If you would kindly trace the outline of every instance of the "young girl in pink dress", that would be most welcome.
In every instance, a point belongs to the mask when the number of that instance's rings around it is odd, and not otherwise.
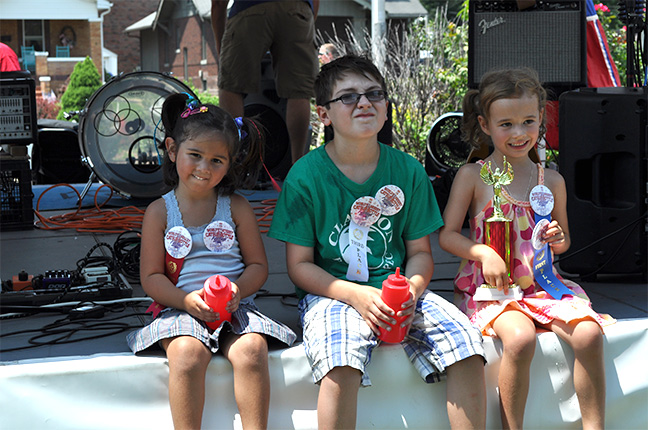
[[[604,424],[605,391],[602,326],[614,322],[593,312],[588,297],[580,286],[561,277],[552,266],[549,272],[565,285],[565,294],[556,299],[536,281],[533,267],[535,250],[532,238],[538,215],[530,205],[530,192],[537,185],[545,185],[553,195],[554,203],[546,229],[537,233],[535,246],[539,248],[547,244],[554,254],[564,253],[570,245],[566,206],[566,190],[564,180],[558,172],[544,169],[530,159],[529,154],[546,130],[544,124],[546,93],[533,70],[516,69],[492,72],[484,76],[478,90],[469,90],[464,98],[463,115],[464,137],[476,148],[489,144],[494,150],[483,162],[462,165],[455,178],[444,216],[445,225],[440,232],[440,244],[443,249],[463,258],[455,283],[455,302],[485,334],[499,337],[504,345],[498,381],[503,428],[522,428],[525,407],[529,389],[530,365],[534,354],[537,327],[553,331],[573,348],[575,356],[574,383],[582,414],[583,428],[602,428]],[[512,245],[513,261],[509,271],[505,262],[496,251],[484,243],[484,223],[493,213],[493,186],[485,183],[480,175],[484,162],[494,173],[505,171],[505,160],[512,167],[513,181],[501,187],[501,207],[506,218],[512,220]],[[520,287],[524,295],[519,301],[512,298],[499,301],[475,301],[473,297],[477,288],[486,283],[508,294],[510,282]],[[461,229],[467,212],[470,219],[470,238],[462,236]]]

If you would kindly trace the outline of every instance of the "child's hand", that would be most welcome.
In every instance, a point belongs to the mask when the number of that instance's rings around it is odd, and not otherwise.
[[[209,307],[204,300],[204,289],[200,289],[189,293],[184,297],[184,310],[201,321],[212,322],[218,320],[218,314]]]
[[[396,324],[395,312],[388,306],[384,302],[381,297],[381,290],[370,286],[355,284],[355,299],[351,305],[360,313],[371,329],[376,335],[380,335],[379,327],[388,328],[391,323]]]
[[[403,303],[401,310],[399,310],[395,316],[402,317],[408,316],[401,324],[402,327],[408,326],[413,321],[415,314],[416,305],[416,300],[413,292],[410,289],[410,295],[407,301]]]
[[[487,284],[492,286],[496,286],[498,290],[502,290],[507,295],[510,283],[511,283],[505,261],[497,254],[497,252],[492,249],[482,261],[482,273]]]
[[[233,282],[231,284],[231,294],[232,292],[231,298],[228,302],[226,306],[226,311],[230,313],[232,313],[238,309],[240,302],[240,291],[237,285]]]
[[[564,232],[555,219],[548,224],[546,229],[542,237],[543,243],[549,243],[550,246],[554,246],[562,244],[565,240],[565,236]]]

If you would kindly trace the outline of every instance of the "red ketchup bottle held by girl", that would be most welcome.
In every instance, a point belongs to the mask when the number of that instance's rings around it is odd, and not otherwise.
[[[410,298],[409,284],[405,276],[400,275],[400,268],[396,268],[395,274],[389,275],[387,279],[383,281],[382,288],[382,300],[396,312],[402,310],[401,305]],[[383,341],[389,343],[400,343],[404,338],[410,326],[401,327],[402,322],[407,318],[394,316],[396,323],[391,326],[390,332],[381,327],[379,338]]]
[[[206,304],[215,312],[219,314],[219,320],[212,322],[206,322],[206,324],[210,329],[215,330],[225,321],[231,321],[231,314],[225,310],[227,304],[231,298],[231,282],[227,277],[220,275],[213,275],[206,280],[204,284],[204,296]]]

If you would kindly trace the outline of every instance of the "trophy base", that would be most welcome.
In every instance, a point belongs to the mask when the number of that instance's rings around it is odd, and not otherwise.
[[[516,300],[521,300],[524,295],[520,287],[516,285],[513,285],[509,287],[507,296],[503,293],[505,292],[494,287],[486,284],[482,284],[479,288],[477,288],[473,298],[474,301],[493,301]]]

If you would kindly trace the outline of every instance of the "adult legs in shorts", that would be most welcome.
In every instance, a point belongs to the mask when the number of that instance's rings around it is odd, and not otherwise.
[[[289,137],[293,163],[308,151],[308,134],[310,119],[310,98],[313,92],[313,85],[318,66],[314,38],[314,16],[306,2],[269,2],[254,6],[240,13],[229,22],[224,35],[221,57],[221,71],[219,75],[219,92],[220,106],[235,117],[244,115],[243,94],[259,92],[260,73],[257,73],[257,66],[267,51],[271,50],[277,94],[281,97],[287,99],[286,114],[286,125]],[[253,66],[242,64],[251,61],[255,62]]]

